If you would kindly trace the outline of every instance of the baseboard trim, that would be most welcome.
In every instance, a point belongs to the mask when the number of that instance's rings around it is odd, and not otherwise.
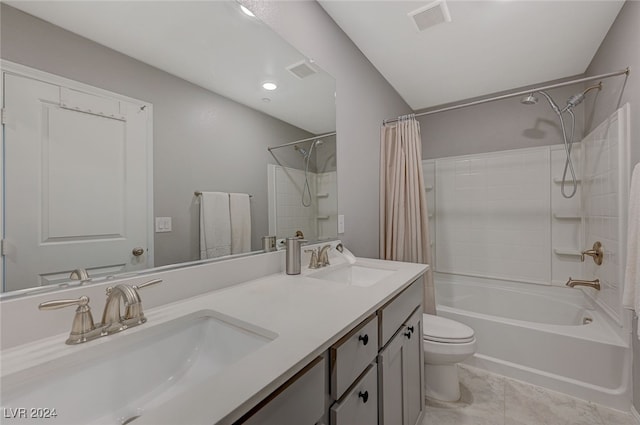
[[[634,405],[631,408],[631,414],[632,416],[635,420],[636,424],[640,425],[640,412],[639,414]]]

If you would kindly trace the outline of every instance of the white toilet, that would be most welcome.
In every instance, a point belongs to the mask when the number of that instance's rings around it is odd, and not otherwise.
[[[423,314],[423,339],[425,371],[425,384],[426,396],[440,401],[456,401],[460,399],[460,393],[457,369],[457,364],[475,353],[476,349],[476,341],[473,329],[466,325],[446,318],[429,314]]]

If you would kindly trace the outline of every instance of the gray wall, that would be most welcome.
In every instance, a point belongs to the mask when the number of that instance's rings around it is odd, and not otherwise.
[[[595,101],[591,100],[587,105],[587,125],[591,128],[595,127],[616,108],[629,102],[631,106],[631,163],[632,167],[640,161],[640,1],[627,1],[593,59],[587,70],[587,75],[596,75],[630,67],[631,72],[627,80],[622,77],[611,78],[605,81],[603,89]],[[634,398],[633,403],[636,410],[640,412],[640,343],[634,330],[632,338],[633,344],[633,386]]]
[[[338,205],[340,213],[345,215],[345,233],[339,236],[357,256],[378,258],[379,212],[379,155],[381,120],[412,112],[409,107],[320,6],[316,1],[277,1],[241,0],[258,16],[303,53],[313,59],[324,69],[336,78],[337,136]]]
[[[173,216],[173,232],[155,234],[155,265],[171,264],[199,258],[198,217],[198,206],[193,195],[194,190],[241,192],[252,194],[252,249],[260,249],[260,238],[268,233],[266,163],[275,161],[265,147],[311,136],[307,132],[237,103],[41,20],[2,4],[1,8],[1,57],[5,59],[148,102],[154,105],[154,216]],[[283,165],[301,167],[300,156],[291,149],[284,148],[274,152]]]
[[[519,98],[507,99],[452,111],[419,117],[423,149],[423,158],[428,159],[549,145],[563,142],[559,120],[544,97],[538,94],[538,103],[534,105],[522,105]],[[550,95],[558,105],[563,106],[568,97],[582,90],[582,86],[574,85],[549,91]],[[581,140],[584,108],[578,107],[576,111],[576,131],[574,140]]]

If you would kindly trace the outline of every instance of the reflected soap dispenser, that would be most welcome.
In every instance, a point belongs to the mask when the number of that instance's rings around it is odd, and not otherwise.
[[[295,237],[291,237],[286,239],[286,274],[291,275],[297,275],[301,273],[301,248],[302,244],[307,242],[307,240]]]

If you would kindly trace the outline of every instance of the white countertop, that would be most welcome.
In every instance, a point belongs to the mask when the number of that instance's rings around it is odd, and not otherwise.
[[[88,347],[108,343],[110,338],[116,338],[120,335],[131,334],[200,310],[213,310],[278,334],[276,338],[247,356],[242,358],[208,381],[190,388],[156,409],[146,411],[134,424],[230,424],[326,350],[349,330],[389,300],[428,269],[425,265],[358,258],[357,263],[396,270],[392,275],[369,287],[360,287],[307,277],[308,269],[298,276],[289,276],[283,273],[274,274],[195,297],[144,311],[148,320],[147,324],[107,338],[102,338],[83,345]],[[83,347],[62,345],[66,335],[56,336],[2,352],[3,376],[42,362],[82,351]]]

